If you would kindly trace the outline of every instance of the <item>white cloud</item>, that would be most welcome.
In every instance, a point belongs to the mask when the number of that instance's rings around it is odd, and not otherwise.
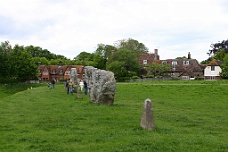
[[[227,39],[228,31],[226,27],[228,26],[228,13],[225,8],[227,8],[227,2],[222,0],[123,0],[67,0],[63,1],[47,0],[9,0],[0,2],[0,19],[4,19],[5,22],[0,23],[0,41],[10,40],[11,44],[28,45],[33,45],[45,48],[54,53],[63,55],[72,58],[83,51],[92,52],[96,49],[97,44],[101,43],[113,45],[115,41],[123,39],[132,38],[144,43],[153,53],[153,49],[158,48],[161,59],[174,58],[181,56],[186,56],[188,52],[191,52],[192,56],[200,61],[207,59],[208,57],[206,53],[209,49],[210,44],[217,41]],[[6,25],[11,23],[8,27]]]

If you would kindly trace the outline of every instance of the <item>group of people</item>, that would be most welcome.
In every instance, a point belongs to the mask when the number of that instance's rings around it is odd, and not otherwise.
[[[76,85],[73,81],[72,83],[72,80],[68,79],[66,83],[65,82],[65,87],[67,94],[73,95],[74,88],[75,89],[77,89],[77,83]],[[87,83],[84,79],[84,81],[80,80],[79,84],[80,88],[78,89],[81,89],[76,91],[83,91],[83,89],[86,96],[88,93],[88,88]]]

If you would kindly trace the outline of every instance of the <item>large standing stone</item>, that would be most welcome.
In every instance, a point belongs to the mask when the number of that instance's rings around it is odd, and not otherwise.
[[[70,78],[74,84],[78,84],[77,71],[77,69],[75,68],[71,68],[70,74]]]
[[[116,83],[114,75],[114,73],[112,72],[98,69],[91,66],[86,66],[85,69],[85,77],[87,81],[89,92],[90,101],[96,103],[103,103],[108,105],[112,105],[114,101],[114,99],[116,88]]]
[[[152,103],[150,99],[146,99],[144,102],[144,109],[142,115],[141,122],[140,126],[145,129],[151,130],[155,128],[154,122],[153,111],[152,107]]]

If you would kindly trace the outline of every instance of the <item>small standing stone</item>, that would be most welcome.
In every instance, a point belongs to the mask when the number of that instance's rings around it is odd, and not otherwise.
[[[144,102],[144,109],[142,115],[141,122],[140,126],[145,129],[150,130],[154,129],[155,127],[154,122],[153,111],[152,107],[152,103],[150,99],[146,99]]]
[[[79,87],[77,87],[77,97],[78,99],[82,99],[82,95],[81,88]]]

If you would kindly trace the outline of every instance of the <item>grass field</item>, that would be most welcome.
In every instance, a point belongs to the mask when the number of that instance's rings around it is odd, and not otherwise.
[[[83,96],[83,100],[76,99],[76,93],[72,96],[66,94],[63,85],[56,85],[56,89],[48,89],[46,85],[36,86],[31,85],[21,86],[0,86],[0,151],[16,151],[20,152],[41,151],[70,151],[81,151],[85,152],[96,151],[112,152],[139,151],[206,151],[216,151],[220,152],[224,151],[228,151],[228,81],[154,81],[152,82],[130,83],[118,83],[117,88],[114,105],[110,106],[90,103],[88,96]],[[152,101],[154,113],[156,129],[151,131],[140,128],[140,124],[144,100],[149,97]],[[33,90],[27,90],[28,87],[33,87]]]

